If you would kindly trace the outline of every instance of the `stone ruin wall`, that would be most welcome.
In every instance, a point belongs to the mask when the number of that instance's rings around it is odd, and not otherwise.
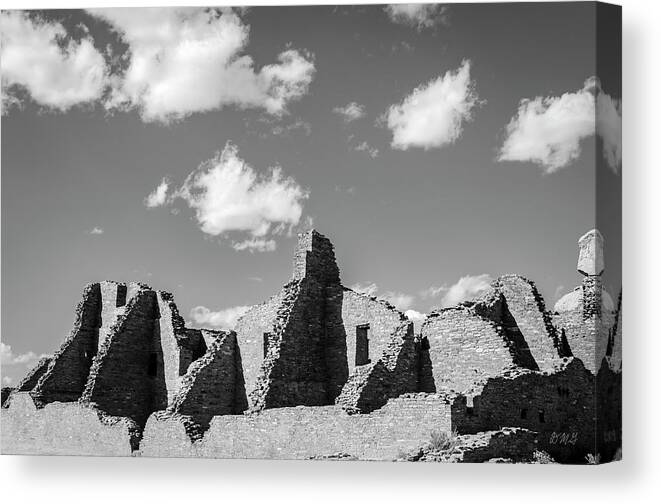
[[[235,332],[219,332],[205,354],[191,365],[182,380],[182,384],[175,396],[167,408],[167,412],[189,416],[207,423],[213,416],[220,415],[239,414],[246,410],[248,406],[243,375],[241,357]]]
[[[237,324],[237,334],[186,328],[171,295],[136,284],[99,283],[88,286],[79,305],[73,332],[52,360],[40,363],[23,381],[23,390],[37,383],[31,393],[40,408],[27,425],[41,433],[68,408],[92,433],[118,425],[126,430],[131,448],[137,449],[144,423],[150,415],[141,452],[173,456],[304,457],[332,455],[331,447],[347,447],[347,453],[362,458],[388,458],[409,433],[419,444],[430,439],[421,429],[431,417],[447,432],[452,427],[465,434],[511,426],[540,431],[540,445],[560,460],[571,461],[599,449],[610,458],[619,444],[620,413],[608,409],[620,399],[621,374],[613,370],[621,364],[621,324],[616,317],[603,323],[609,327],[602,366],[598,374],[596,412],[594,367],[566,357],[575,343],[574,333],[586,334],[584,309],[580,310],[581,322],[572,327],[567,313],[553,315],[562,329],[559,335],[533,282],[511,274],[497,279],[487,298],[430,314],[417,338],[405,316],[386,303],[342,287],[331,243],[315,231],[301,236],[295,259],[293,279],[275,297],[249,311]],[[369,323],[370,364],[355,366],[356,327]],[[64,454],[68,426],[51,434],[60,439],[46,442],[45,447]],[[12,418],[27,414],[26,395],[11,395]],[[402,418],[402,429],[395,441],[383,434]],[[259,414],[236,415],[247,408],[246,391],[251,391],[252,409]],[[596,417],[599,447],[584,441],[594,432]],[[79,433],[75,438],[86,454],[88,440]],[[420,417],[422,406],[438,408]],[[419,394],[439,390],[465,393]],[[222,435],[222,429],[244,438]],[[52,401],[70,401],[64,404],[48,405]],[[414,427],[411,417],[423,422]],[[21,437],[28,434],[14,426]]]
[[[149,418],[140,447],[140,455],[154,457],[264,458],[291,459],[322,458],[342,453],[362,459],[393,460],[401,454],[417,448],[428,441],[432,431],[450,431],[449,403],[445,397],[432,394],[406,394],[390,401],[381,409],[365,415],[349,415],[339,406],[306,407],[302,406],[262,410],[259,414],[215,416],[212,420],[209,428],[201,439],[192,442],[181,418],[161,418],[156,414]]]
[[[546,309],[543,298],[532,281],[518,275],[503,275],[495,281],[497,290],[502,293],[509,311],[512,315],[520,331],[528,345],[530,352],[541,370],[552,370],[558,358],[568,356],[566,350],[562,348],[560,339],[554,326],[550,314]]]
[[[349,375],[354,371],[356,360],[356,351],[357,327],[369,325],[368,335],[369,339],[369,356],[374,361],[380,357],[386,349],[391,340],[392,335],[406,319],[404,315],[387,302],[365,294],[359,293],[347,288],[342,288],[342,311],[341,317],[346,335],[347,361],[349,368]]]
[[[1,436],[2,454],[33,455],[125,456],[131,456],[138,445],[139,437],[139,427],[129,418],[111,417],[90,406],[75,402],[52,402],[38,409],[30,395],[26,392],[12,393],[10,415],[3,409]]]
[[[157,361],[157,366],[162,367],[167,395],[167,404],[171,404],[174,396],[180,388],[182,379],[192,363],[204,355],[207,350],[207,345],[202,330],[194,330],[186,328],[183,319],[180,315],[171,293],[160,291],[156,291],[158,315],[159,319],[154,328],[157,332],[155,336],[155,341]],[[158,349],[158,343],[160,339],[160,353]]]
[[[85,287],[82,298],[76,307],[74,326],[70,334],[56,353],[45,371],[41,376],[31,393],[35,400],[44,404],[56,401],[75,401],[80,397],[84,389],[92,362],[97,353],[100,322],[101,300],[100,283],[93,283]]]
[[[553,372],[542,372],[520,369],[513,369],[501,375],[487,378],[457,398],[452,407],[453,427],[460,433],[474,433],[487,430],[496,430],[504,426],[521,427],[537,432],[539,446],[557,460],[565,462],[584,462],[585,453],[596,453],[595,439],[594,378],[578,359],[567,358],[557,363]]]
[[[241,350],[246,387],[247,391],[254,391],[262,362],[266,355],[265,349],[269,346],[264,344],[266,339],[273,340],[274,327],[278,313],[278,310],[282,303],[285,290],[283,289],[263,303],[253,307],[238,320],[235,329]]]
[[[130,300],[125,313],[119,316],[102,345],[91,369],[85,389],[81,398],[82,402],[93,403],[110,415],[128,417],[142,424],[152,411],[163,409],[167,406],[167,392],[162,349],[158,331],[158,306],[155,292],[143,288]]]
[[[413,322],[404,322],[392,335],[389,343],[379,359],[372,363],[356,367],[337,399],[337,403],[350,413],[369,413],[385,405],[389,399],[397,397],[405,393],[419,392],[419,381],[418,373],[420,369],[418,351],[413,332]]]
[[[450,389],[461,392],[471,387],[475,382],[487,377],[501,374],[503,370],[519,364],[517,357],[518,351],[508,339],[504,329],[492,321],[479,315],[467,305],[443,309],[430,315],[421,328],[421,336],[429,341],[429,354],[432,362],[434,383],[437,390]]]

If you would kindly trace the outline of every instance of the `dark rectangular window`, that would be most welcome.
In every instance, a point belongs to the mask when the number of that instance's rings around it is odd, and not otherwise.
[[[522,419],[526,419],[527,417],[527,409],[525,408],[523,408],[520,413],[520,418]]]
[[[267,358],[266,357],[268,353],[270,334],[268,333],[263,333],[263,358]]]
[[[545,423],[545,417],[544,412],[543,410],[539,410],[539,422],[541,423]]]
[[[116,303],[116,307],[121,307],[125,305],[126,304],[127,292],[127,287],[126,285],[118,284],[117,287]]]
[[[156,353],[152,352],[149,356],[148,369],[148,376],[151,377],[155,377],[157,376],[158,368],[158,357]]]
[[[371,362],[369,355],[369,332],[370,328],[369,324],[356,326],[356,340],[355,361],[355,365],[359,366],[367,364]]]

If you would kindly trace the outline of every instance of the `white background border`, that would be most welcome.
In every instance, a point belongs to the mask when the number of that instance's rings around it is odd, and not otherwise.
[[[661,46],[661,2],[641,0],[622,0],[624,20],[623,26],[624,192],[624,356],[624,461],[602,466],[459,465],[394,463],[271,461],[56,457],[0,457],[0,495],[4,503],[33,502],[155,502],[244,502],[362,502],[385,501],[442,503],[501,502],[569,503],[578,502],[661,502],[661,450],[657,428],[661,423],[659,370],[661,363],[660,298],[660,204],[661,136],[659,103]],[[135,5],[126,1],[0,1],[0,8],[77,7]],[[193,5],[205,2],[155,0],[138,2],[142,5]],[[351,2],[311,2],[272,1],[236,2],[246,4],[353,3]]]

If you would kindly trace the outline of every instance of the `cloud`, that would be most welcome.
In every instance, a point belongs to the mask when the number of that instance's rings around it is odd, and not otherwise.
[[[365,141],[363,141],[363,142],[357,145],[353,150],[366,152],[371,158],[375,158],[379,155],[379,151],[378,149],[371,146]]]
[[[233,242],[231,247],[238,251],[248,250],[251,252],[268,252],[276,250],[277,246],[275,240],[271,239],[250,238],[239,242]]]
[[[310,123],[299,119],[298,119],[293,122],[289,124],[278,124],[274,126],[271,131],[273,135],[285,137],[291,136],[294,132],[298,131],[302,132],[306,136],[310,136],[312,128]],[[264,135],[265,138],[268,135]]]
[[[443,294],[448,291],[449,287],[446,285],[441,286],[432,286],[420,292],[420,296],[425,299],[435,298]]]
[[[581,141],[597,133],[603,139],[603,155],[611,169],[617,173],[621,164],[621,101],[613,99],[602,91],[598,78],[592,77],[585,81],[583,88],[575,92],[568,92],[558,96],[539,97],[521,100],[516,114],[506,126],[506,137],[498,156],[498,161],[527,161],[543,166],[545,173],[553,173],[575,161],[581,155]]]
[[[464,60],[458,69],[448,71],[443,75],[418,87],[399,104],[391,105],[385,116],[386,126],[394,133],[391,145],[394,149],[406,150],[412,147],[420,147],[425,149],[438,148],[455,142],[461,136],[464,122],[472,120],[472,110],[479,102],[475,89],[475,84],[470,77],[470,61]]]
[[[384,8],[392,22],[407,25],[415,28],[419,31],[441,24],[448,24],[448,19],[447,15],[448,11],[448,7],[437,4],[394,4],[388,5]]]
[[[366,114],[364,106],[355,102],[351,102],[343,107],[334,107],[333,112],[339,115],[343,118],[344,122],[349,123],[365,116]]]
[[[350,286],[351,290],[371,296],[377,296],[378,286],[374,283],[364,284],[356,283]]]
[[[92,235],[100,235],[104,234],[104,229],[99,227],[94,227],[89,233]]]
[[[285,176],[280,166],[271,168],[265,173],[258,173],[238,156],[238,148],[229,142],[221,153],[201,165],[189,175],[181,187],[173,192],[171,197],[167,199],[167,205],[176,199],[183,199],[194,212],[196,220],[201,230],[208,235],[219,236],[229,233],[242,233],[244,238],[232,240],[234,250],[267,251],[275,250],[276,244],[272,237],[291,232],[292,228],[300,222],[303,210],[303,202],[310,195],[293,178]]]
[[[380,294],[377,284],[373,283],[364,284],[356,283],[349,287],[351,290],[371,296],[380,298],[389,302],[400,310],[406,310],[412,307],[415,300],[415,296],[395,291],[387,291]]]
[[[468,301],[474,299],[488,290],[493,279],[489,274],[482,274],[481,275],[471,276],[470,275],[461,277],[455,284],[449,287],[442,299],[441,304],[444,307],[454,306],[464,301]]]
[[[4,114],[8,107],[21,105],[20,91],[26,91],[35,102],[47,108],[64,112],[77,105],[92,102],[101,98],[108,83],[108,71],[104,57],[94,46],[84,26],[85,35],[75,41],[60,23],[46,21],[22,11],[3,11],[0,15],[1,47],[2,102]]]
[[[596,116],[596,129],[603,142],[602,151],[605,160],[614,173],[619,173],[621,169],[622,157],[622,108],[621,100],[613,98],[607,94],[599,87],[596,100],[597,107]]]
[[[237,306],[214,312],[203,306],[197,306],[192,309],[190,313],[191,318],[197,325],[205,325],[219,328],[229,330],[233,329],[238,319],[246,313],[251,307],[249,306]]]
[[[166,122],[183,118],[195,113],[217,110],[227,106],[262,109],[270,114],[278,116],[285,114],[289,103],[299,99],[306,94],[315,72],[312,54],[289,48],[278,54],[276,62],[256,69],[252,57],[243,53],[248,43],[249,29],[234,11],[202,8],[115,8],[90,10],[92,14],[108,22],[128,46],[128,66],[123,74],[114,76],[111,96],[107,104],[108,109],[139,108],[143,120]]]
[[[164,177],[157,187],[146,197],[144,201],[144,205],[149,208],[153,208],[163,206],[167,203],[168,199],[169,180]]]
[[[13,378],[12,378],[8,376],[3,376],[2,379],[2,386],[8,387],[13,385]]]
[[[414,329],[417,333],[422,324],[426,320],[427,314],[411,309],[409,309],[404,312],[404,314],[407,318],[414,323]]]
[[[48,355],[46,354],[38,355],[34,352],[30,351],[22,354],[14,354],[10,345],[0,342],[0,365],[12,367],[19,366],[22,368],[29,368],[35,365],[39,359]],[[24,373],[21,368],[20,373]]]

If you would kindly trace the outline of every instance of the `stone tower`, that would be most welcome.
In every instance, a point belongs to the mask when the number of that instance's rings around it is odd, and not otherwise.
[[[583,304],[583,318],[587,319],[594,316],[601,316],[602,302],[602,283],[601,276],[604,270],[603,246],[604,240],[600,232],[596,229],[592,229],[585,234],[578,240],[579,252],[577,267],[578,272],[584,276],[582,284]]]

